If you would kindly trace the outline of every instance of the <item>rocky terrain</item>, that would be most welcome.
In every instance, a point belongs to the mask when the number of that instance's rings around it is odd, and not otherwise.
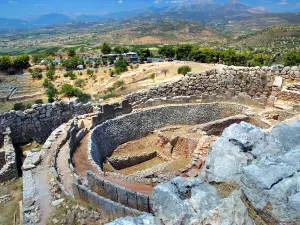
[[[0,135],[2,148],[0,152],[1,182],[17,178],[22,169],[23,193],[22,208],[23,224],[135,224],[143,225],[204,224],[226,225],[271,224],[299,224],[300,209],[299,204],[300,183],[299,174],[300,144],[299,99],[298,83],[300,78],[299,67],[265,67],[259,68],[225,67],[218,70],[212,70],[200,73],[190,73],[180,79],[128,95],[122,102],[110,104],[81,104],[69,103],[37,104],[31,109],[24,111],[10,111],[0,117]],[[14,192],[6,192],[0,196],[1,206],[5,206],[15,200]]]

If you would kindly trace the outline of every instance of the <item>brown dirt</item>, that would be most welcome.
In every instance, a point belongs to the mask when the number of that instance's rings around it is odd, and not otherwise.
[[[80,146],[76,151],[73,157],[75,168],[76,173],[78,174],[84,179],[83,182],[86,183],[86,171],[89,170],[98,175],[99,176],[103,176],[99,172],[91,163],[88,159],[88,135],[86,135],[84,139],[82,141]],[[153,187],[149,185],[143,185],[145,184],[131,182],[118,179],[109,176],[105,176],[104,179],[120,185],[128,189],[138,192],[146,194],[150,196],[152,195],[152,191]]]
[[[68,162],[68,153],[69,155],[68,148],[68,143],[66,143],[60,150],[58,154],[57,161],[58,172],[61,182],[65,188],[67,194],[72,195],[72,184],[76,181],[71,170],[70,169]]]

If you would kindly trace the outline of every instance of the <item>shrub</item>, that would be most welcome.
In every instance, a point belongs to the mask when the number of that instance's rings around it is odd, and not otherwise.
[[[48,98],[48,102],[54,102],[55,99],[58,99],[58,91],[53,84],[51,85],[49,85],[46,91],[46,94]]]
[[[122,88],[123,86],[124,88],[125,82],[124,80],[120,80],[118,81],[113,84],[113,88],[116,89],[120,87]]]
[[[109,74],[112,78],[115,74],[115,70],[110,69]]]
[[[36,104],[43,104],[44,103],[42,99],[38,99],[33,102]]]
[[[71,81],[72,80],[76,79],[76,75],[73,71],[69,71],[65,73],[64,76],[65,77],[70,77]]]
[[[100,98],[106,100],[106,99],[118,97],[120,95],[118,95],[113,92],[108,92],[104,94],[105,95],[100,96]]]
[[[187,73],[192,71],[191,67],[187,66],[182,66],[178,68],[178,74],[181,74],[185,76]]]
[[[115,64],[115,69],[117,74],[119,74],[127,71],[128,70],[127,66],[128,66],[126,61],[122,59],[120,59],[116,61]]]
[[[82,103],[86,103],[90,101],[91,99],[91,95],[87,94],[88,93],[84,93],[80,91],[79,91],[76,96],[77,97],[77,101]]]
[[[52,81],[48,81],[50,80],[46,78],[46,80],[45,78],[42,85],[44,88],[48,88],[50,85],[54,85],[50,82]]]
[[[25,110],[25,106],[26,108],[25,104],[24,104],[20,102],[21,103],[15,103],[13,106],[13,110],[17,111],[21,111]]]
[[[94,74],[94,70],[91,69],[87,69],[87,75],[92,76]]]
[[[155,76],[156,77],[154,73],[152,73],[149,77],[149,79],[152,79],[154,83]]]
[[[85,83],[86,82],[82,79],[77,79],[74,84],[76,88],[77,87],[81,87],[80,88],[84,87]]]
[[[30,67],[29,72],[30,73],[33,79],[41,79],[43,75],[42,74],[42,68],[38,67],[36,67],[32,69]]]
[[[50,69],[51,70],[47,71],[46,76],[49,80],[53,80],[54,79],[55,71],[56,70]]]
[[[75,88],[70,84],[65,84],[63,85],[62,86],[60,92],[62,94],[64,94],[64,96],[69,97],[71,97],[76,96],[79,91],[79,89]]]

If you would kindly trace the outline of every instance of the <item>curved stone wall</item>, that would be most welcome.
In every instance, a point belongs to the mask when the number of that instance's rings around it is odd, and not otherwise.
[[[14,144],[21,144],[30,142],[34,140],[35,141],[42,143],[46,140],[53,130],[62,124],[66,122],[72,118],[77,115],[81,115],[86,114],[93,112],[93,106],[90,104],[75,104],[71,102],[66,103],[64,102],[49,104],[34,105],[32,109],[29,109],[23,112],[19,111],[11,111],[0,115],[0,147],[3,140],[3,134],[6,128],[9,127],[12,133],[12,140]]]
[[[98,126],[92,131],[90,138],[90,158],[101,168],[103,168],[103,160],[111,155],[116,148],[121,144],[146,136],[150,132],[154,130],[165,126],[179,124],[199,124],[208,122],[243,113],[246,108],[242,105],[223,103],[216,103],[212,104],[197,104],[175,105],[150,109],[140,112],[130,114],[115,118],[116,119],[109,120]]]

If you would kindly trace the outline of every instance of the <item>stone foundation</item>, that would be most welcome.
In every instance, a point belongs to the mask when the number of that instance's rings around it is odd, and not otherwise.
[[[95,175],[92,172],[88,171],[87,173],[88,185],[89,189],[94,192],[105,198],[109,199],[122,205],[130,208],[149,213],[151,211],[150,206],[149,196],[129,190],[123,187],[113,183]]]
[[[219,103],[213,104],[198,104],[176,105],[151,109],[136,113],[133,113],[119,117],[115,119],[109,120],[98,126],[93,130],[90,139],[90,158],[96,162],[96,166],[103,168],[103,160],[111,156],[114,150],[121,144],[144,137],[152,131],[168,125],[185,124],[197,124],[204,123],[216,120],[243,113],[246,108],[242,105]],[[127,131],[130,126],[130,132]]]

